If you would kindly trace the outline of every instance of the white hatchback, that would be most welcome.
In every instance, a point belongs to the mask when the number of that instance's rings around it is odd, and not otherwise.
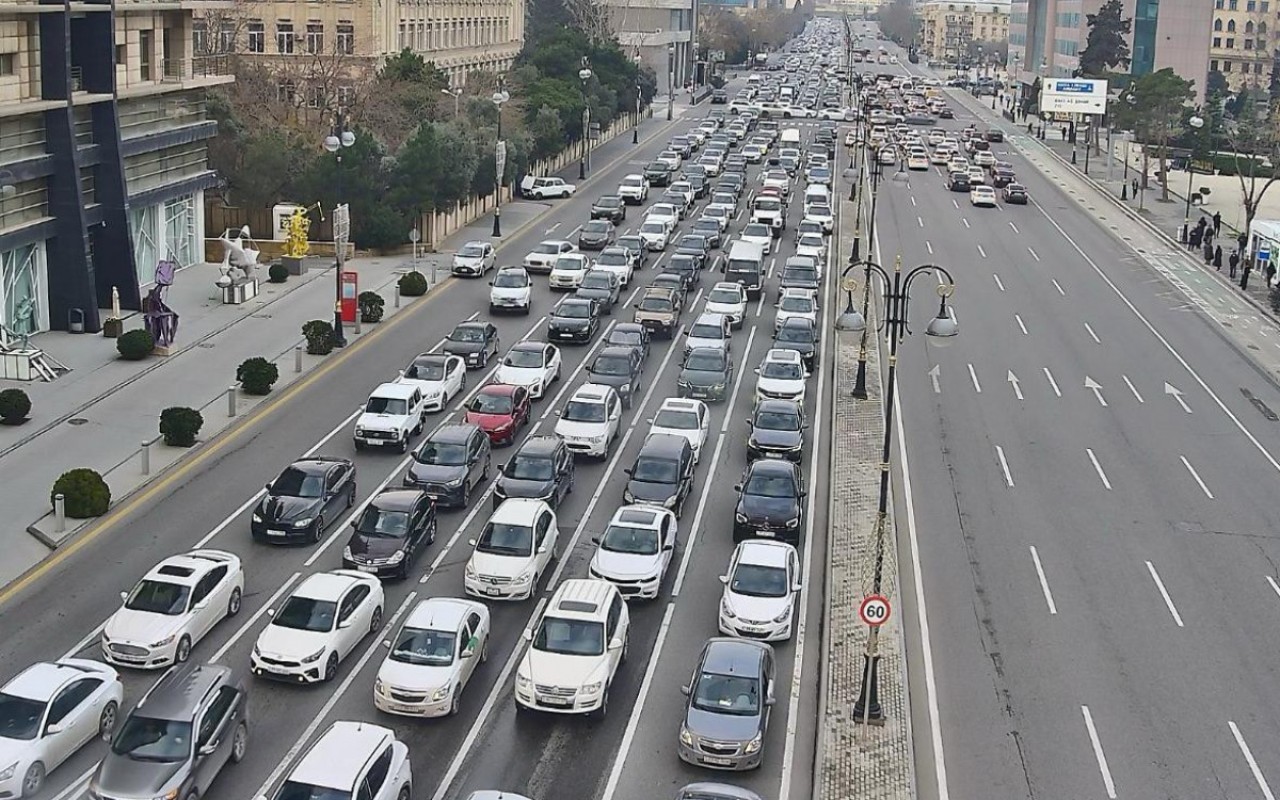
[[[557,412],[558,419],[554,431],[556,435],[563,439],[570,450],[578,454],[606,458],[610,454],[612,443],[618,438],[621,421],[622,403],[614,387],[588,383],[579,387],[570,398],[563,409]]]
[[[970,202],[972,206],[981,207],[996,207],[997,203],[997,198],[995,190],[991,187],[983,185],[972,186],[970,193]]]
[[[479,664],[487,660],[490,629],[490,611],[483,603],[462,599],[435,597],[420,601],[406,617],[403,625],[391,641],[390,651],[378,670],[373,692],[374,706],[383,712],[418,717],[436,717],[455,714],[459,711],[461,695]]]
[[[662,434],[681,436],[689,441],[693,450],[695,464],[700,458],[700,454],[709,437],[709,409],[703,401],[690,398],[668,398],[663,401],[654,417],[648,420],[650,426],[649,435]]]
[[[810,289],[796,288],[783,289],[776,305],[775,326],[775,331],[780,328],[787,320],[798,317],[817,322],[818,303],[815,293]]]
[[[533,341],[522,341],[513,346],[506,355],[494,376],[494,383],[526,387],[534,399],[541,399],[549,386],[560,378],[562,358],[559,348],[551,344]]]
[[[597,547],[589,566],[589,577],[612,582],[627,599],[656,599],[660,591],[662,583],[672,560],[678,537],[678,522],[675,514],[669,509],[648,505],[628,505],[616,510],[603,534],[592,539]]]
[[[744,226],[738,238],[742,241],[758,245],[763,248],[764,255],[770,254],[772,246],[773,238],[770,227],[766,224],[762,223],[750,223]]]
[[[804,234],[797,239],[795,254],[799,256],[811,256],[820,266],[826,262],[826,242],[823,234]]]
[[[719,314],[729,318],[732,328],[739,328],[743,326],[746,314],[747,300],[745,290],[741,284],[734,282],[717,282],[708,294],[704,306],[706,312]]]
[[[490,312],[518,310],[527,315],[531,310],[532,283],[528,273],[523,267],[504,267],[498,271],[491,283],[489,306]]]
[[[801,575],[796,549],[790,544],[778,541],[754,539],[739,543],[733,552],[727,573],[719,577],[724,586],[719,606],[718,625],[720,632],[727,635],[773,642],[791,638]]]
[[[408,747],[396,737],[391,729],[361,721],[340,721],[333,723],[315,742],[290,772],[274,796],[276,800],[295,800],[299,798],[359,798],[363,800],[408,800],[412,790],[412,769]]]
[[[492,514],[477,538],[469,540],[473,550],[464,571],[464,589],[468,595],[498,600],[522,600],[531,598],[543,574],[555,557],[559,534],[556,514],[545,501],[526,498],[511,498],[502,502]]]

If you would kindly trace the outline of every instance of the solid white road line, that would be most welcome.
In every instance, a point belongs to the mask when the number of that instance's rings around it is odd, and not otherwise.
[[[1015,314],[1015,318],[1018,325],[1023,335],[1029,335],[1026,327],[1022,319],[1019,314]]]
[[[1126,375],[1121,375],[1124,381],[1139,403],[1145,403],[1144,399]]]
[[[1184,627],[1183,621],[1173,602],[1171,597],[1156,569],[1151,561],[1146,561],[1145,563],[1148,570],[1171,615],[1178,627]]]
[[[1035,261],[1039,262],[1041,259],[1032,247],[1027,247],[1028,251]]]
[[[1052,283],[1061,296],[1066,296],[1065,290],[1061,286],[1056,279],[1051,279]]]
[[[981,393],[982,391],[973,363],[968,363],[968,370],[971,377],[972,383],[977,393]]]
[[[1057,615],[1057,609],[1036,547],[1032,544],[1030,551],[1046,602],[1051,615]]]
[[[1049,369],[1046,366],[1043,371],[1057,397],[1061,398],[1062,394],[1056,382]]]
[[[982,258],[987,258],[987,254],[984,248],[979,244],[977,248]]]
[[[1015,486],[1005,454],[1002,447],[997,445],[995,448],[1005,479],[1007,487],[1012,488]]]
[[[244,622],[241,626],[213,655],[210,660],[218,663],[234,645],[263,615],[267,613],[300,576],[301,572],[294,572],[267,600],[257,611]]]
[[[640,688],[615,759],[611,768],[601,800],[612,800],[617,790],[625,765],[625,761],[632,745],[652,682],[659,662],[658,655],[664,646],[675,608],[674,602],[668,602],[661,625]]]
[[[993,277],[1000,291],[1005,291],[1005,288],[998,274],[993,274]]]
[[[1186,457],[1180,455],[1180,459],[1186,468],[1207,497],[1209,499],[1214,499],[1214,495],[1207,486],[1198,473]]]
[[[1277,582],[1276,579],[1267,574],[1266,579],[1275,593],[1280,597],[1280,583]]]
[[[1087,331],[1096,343],[1101,344],[1100,339],[1088,323],[1086,322],[1084,325]]]
[[[1091,448],[1086,448],[1087,453],[1089,458],[1104,486],[1108,490],[1112,490],[1112,486],[1108,478],[1102,468],[1094,452]]]
[[[1276,800],[1274,795],[1259,767],[1249,747],[1235,722],[1229,720],[1228,725],[1249,767],[1251,772],[1261,791],[1265,800]]]
[[[1108,798],[1115,800],[1117,796],[1114,783],[1089,708],[1083,704],[1081,708],[1090,741],[1101,773]]]

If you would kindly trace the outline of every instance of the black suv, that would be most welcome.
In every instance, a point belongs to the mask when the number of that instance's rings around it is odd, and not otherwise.
[[[687,398],[704,398],[708,400],[722,400],[726,398],[733,379],[734,366],[731,354],[727,351],[714,348],[697,348],[687,352],[677,379],[678,397]]]
[[[751,417],[747,422],[750,432],[746,442],[749,462],[766,457],[780,458],[797,463],[801,460],[804,442],[804,432],[807,426],[802,405],[792,400],[764,399],[757,403]]]
[[[800,465],[786,461],[769,458],[755,461],[748,467],[741,482],[734,487],[739,496],[734,518],[733,535],[735,543],[759,536],[779,539],[795,545],[799,544],[803,524],[805,491]]]
[[[342,555],[343,568],[375,573],[380,577],[407,578],[413,561],[423,549],[434,542],[437,530],[437,516],[434,502],[422,491],[399,489],[388,489],[381,492],[366,504],[357,519],[352,521],[353,532]]]
[[[813,320],[801,317],[787,318],[777,329],[774,338],[776,348],[793,350],[799,353],[807,369],[812,370],[817,360],[819,343],[819,335]]]
[[[606,195],[597,199],[592,205],[590,211],[591,220],[600,219],[606,219],[618,224],[626,219],[626,207],[622,197],[617,195]]]
[[[672,177],[672,171],[666,163],[658,161],[648,163],[643,171],[643,175],[653,187],[662,187],[670,184]]]
[[[575,470],[575,462],[572,454],[562,439],[553,435],[540,435],[528,437],[508,462],[500,466],[498,479],[494,487],[493,503],[495,508],[508,498],[528,498],[541,499],[556,508],[573,489]]]
[[[457,325],[444,342],[443,351],[447,354],[462,356],[468,368],[486,368],[490,358],[497,355],[500,342],[497,328],[491,323],[480,321],[468,321]]]
[[[588,383],[611,386],[618,392],[625,408],[630,408],[641,390],[641,375],[643,371],[643,361],[639,350],[633,347],[621,346],[610,346],[602,349],[587,368]]]
[[[694,256],[699,270],[706,268],[710,252],[710,245],[706,237],[696,234],[687,234],[680,237],[676,243],[675,254]]]
[[[489,438],[479,426],[471,423],[442,425],[419,445],[403,480],[404,486],[421,490],[441,505],[464,507],[468,506],[472,490],[488,480],[491,463],[491,447]]]
[[[692,489],[696,463],[692,447],[687,437],[670,434],[652,434],[645,440],[632,467],[626,470],[629,479],[624,489],[624,502],[628,504],[649,504],[671,509],[677,517],[681,516],[684,503]]]
[[[278,477],[266,486],[266,494],[255,509],[251,518],[251,536],[258,542],[321,541],[326,524],[354,505],[356,494],[356,468],[350,460],[343,458],[314,456],[296,461],[280,473]]]
[[[548,341],[591,342],[599,326],[599,304],[593,299],[571,296],[562,300],[553,310],[548,319]]]
[[[950,173],[948,184],[949,188],[952,192],[968,192],[971,188],[968,173],[958,171],[954,171]]]

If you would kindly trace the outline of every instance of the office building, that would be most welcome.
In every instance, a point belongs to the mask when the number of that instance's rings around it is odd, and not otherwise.
[[[697,15],[702,0],[601,0],[609,30],[616,36],[623,51],[631,54],[636,61],[651,68],[656,75],[659,94],[665,94],[668,81],[678,89],[693,80],[695,45],[697,38]]]
[[[948,62],[969,61],[978,55],[974,49],[983,43],[1005,42],[1009,34],[1009,3],[989,2],[957,2],[953,0],[933,0],[917,7],[920,20],[920,29],[917,41],[921,52],[931,60]]]
[[[1214,0],[1209,56],[1209,72],[1221,72],[1233,92],[1248,87],[1265,90],[1269,87],[1273,68],[1274,50],[1270,43],[1280,19],[1272,8],[1272,0]]]

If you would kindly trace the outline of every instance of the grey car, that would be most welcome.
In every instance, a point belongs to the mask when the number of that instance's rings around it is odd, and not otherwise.
[[[174,798],[192,800],[205,795],[227,762],[240,763],[248,749],[248,698],[246,686],[230,667],[188,661],[167,671],[117,728],[108,752],[99,764],[89,784],[88,796],[94,800],[114,800],[118,798]]]
[[[625,408],[630,408],[641,389],[641,377],[643,370],[643,360],[638,350],[632,347],[618,346],[610,346],[602,349],[587,368],[587,382],[613,387],[618,393]]]
[[[604,314],[611,315],[615,305],[619,300],[621,284],[619,277],[614,273],[608,270],[598,269],[591,269],[583,277],[581,283],[576,291],[574,296],[589,298],[597,301],[599,307]]]
[[[419,445],[403,479],[404,486],[419,489],[434,499],[438,505],[465,508],[469,503],[472,491],[488,481],[491,464],[491,446],[489,437],[479,426],[471,423],[442,425]]]
[[[697,398],[711,400],[725,400],[733,379],[734,365],[731,355],[727,351],[713,348],[696,348],[687,353],[677,380],[677,386],[680,397]]]
[[[696,782],[682,787],[675,796],[675,800],[764,800],[760,795],[748,789],[727,784],[712,782]]]
[[[751,770],[760,767],[771,708],[774,702],[774,652],[771,646],[761,642],[716,636],[705,643],[689,682],[681,690],[687,698],[685,716],[679,734],[678,754],[683,761],[700,766],[735,771]]]

